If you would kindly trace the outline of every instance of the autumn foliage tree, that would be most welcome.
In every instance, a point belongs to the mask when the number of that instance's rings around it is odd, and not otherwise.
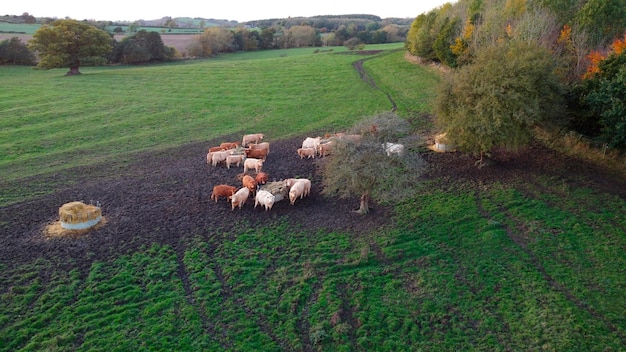
[[[112,49],[113,40],[108,33],[93,26],[76,20],[65,19],[63,20],[56,20],[48,25],[44,25],[33,34],[33,38],[29,42],[29,48],[37,53],[39,57],[38,67],[46,69],[69,67],[69,70],[66,75],[75,75],[80,74],[79,68],[82,60],[93,62],[109,53]]]
[[[338,196],[342,198],[348,198],[356,196],[360,198],[360,205],[356,212],[360,214],[367,214],[370,210],[370,201],[374,200],[380,202],[393,204],[412,196],[420,176],[426,165],[418,153],[411,148],[410,124],[393,113],[385,113],[380,115],[365,119],[351,129],[347,134],[358,134],[362,138],[358,141],[347,139],[336,139],[332,154],[324,160],[322,165],[323,187],[322,193],[327,196]],[[387,142],[399,142],[404,143],[405,149],[401,155],[387,155],[381,144]]]
[[[623,38],[614,40],[607,55],[596,52],[590,53],[591,64],[582,83],[580,94],[581,105],[589,110],[588,118],[598,125],[600,133],[600,139],[611,147],[626,148],[626,33]]]

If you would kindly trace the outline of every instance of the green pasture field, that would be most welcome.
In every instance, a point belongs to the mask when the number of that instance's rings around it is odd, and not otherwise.
[[[391,225],[359,236],[331,230],[315,232],[278,222],[260,229],[244,223],[224,234],[182,233],[178,247],[148,242],[141,250],[105,261],[94,261],[87,273],[72,269],[72,259],[63,267],[35,255],[28,264],[16,265],[0,260],[0,351],[164,350],[215,351],[620,351],[626,350],[626,202],[617,196],[569,186],[545,174],[528,179],[487,184],[456,180],[434,180],[417,186],[419,195],[394,207]],[[66,70],[34,71],[29,68],[0,67],[0,106],[0,173],[3,206],[35,199],[40,190],[34,181],[30,188],[11,189],[11,181],[32,180],[58,170],[123,158],[131,160],[136,152],[162,149],[230,134],[263,130],[273,139],[344,128],[361,118],[391,109],[386,95],[362,81],[351,65],[356,60],[368,58],[364,65],[379,87],[396,99],[400,116],[415,119],[428,111],[437,73],[406,63],[401,50],[369,57],[287,50],[283,52],[238,54],[200,62],[136,67],[84,68],[82,77],[63,77]],[[426,120],[420,128],[432,127]]]
[[[4,22],[0,22],[0,33],[30,34],[34,34],[41,26],[40,24],[19,24]]]
[[[397,207],[394,228],[374,229],[370,235],[356,236],[338,232],[311,233],[279,224],[215,236],[186,234],[195,239],[179,244],[185,248],[182,253],[167,245],[149,244],[141,251],[106,262],[94,262],[88,273],[59,270],[53,263],[40,259],[18,267],[3,265],[0,280],[2,304],[0,308],[0,351],[102,350],[114,345],[119,350],[253,350],[276,351],[313,349],[339,351],[480,350],[623,351],[626,322],[624,312],[624,234],[626,205],[620,199],[589,194],[586,190],[568,190],[568,200],[555,207],[551,199],[561,193],[548,178],[531,180],[544,194],[531,200],[509,185],[497,185],[481,190],[480,198],[464,184],[444,192],[436,183],[427,185],[417,198]],[[524,238],[524,245],[515,242],[506,234],[511,231]],[[188,276],[184,284],[181,272]]]

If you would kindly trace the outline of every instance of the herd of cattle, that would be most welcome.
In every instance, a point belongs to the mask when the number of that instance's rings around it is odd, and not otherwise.
[[[288,197],[291,205],[295,204],[296,200],[301,199],[309,195],[311,190],[311,180],[304,178],[291,178],[268,184],[268,174],[262,171],[264,163],[270,151],[270,146],[268,142],[262,142],[265,134],[259,133],[243,135],[242,142],[225,142],[210,148],[207,157],[207,163],[215,167],[222,165],[229,169],[233,166],[239,167],[243,166],[243,173],[239,175],[241,187],[224,184],[215,185],[210,198],[217,203],[220,197],[224,197],[231,202],[232,211],[239,206],[240,210],[250,197],[254,195],[254,209],[260,204],[266,211],[271,209],[274,203]],[[362,137],[358,134],[351,134],[337,133],[323,137],[307,137],[303,140],[302,145],[296,152],[301,159],[308,158],[325,157],[331,154],[338,140],[345,140],[359,143]],[[395,155],[402,155],[404,148],[403,144],[391,143],[383,143],[382,147],[388,156]],[[247,174],[248,170],[254,170],[254,176]]]
[[[270,146],[268,142],[261,142],[265,136],[261,133],[243,135],[242,142],[225,142],[210,148],[207,157],[207,163],[215,167],[223,165],[229,169],[233,166],[243,167],[243,173],[238,176],[241,182],[241,187],[224,184],[215,185],[210,198],[216,202],[223,196],[231,202],[231,210],[242,207],[252,195],[255,201],[254,207],[261,205],[267,211],[271,209],[274,203],[284,199],[283,190],[288,195],[291,205],[295,204],[296,200],[301,199],[310,194],[311,186],[311,180],[304,178],[292,178],[275,182],[269,188],[268,179],[268,174],[262,171],[264,163],[270,151]],[[248,171],[254,171],[253,175],[248,174]]]

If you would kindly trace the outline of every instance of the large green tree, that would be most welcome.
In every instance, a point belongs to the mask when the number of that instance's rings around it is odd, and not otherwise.
[[[550,53],[536,44],[510,41],[485,48],[478,53],[475,62],[450,73],[441,83],[435,102],[436,122],[440,129],[447,134],[447,138],[461,150],[473,153],[482,156],[497,146],[513,151],[529,141],[533,127],[561,111],[561,86],[554,72],[555,63]]]
[[[103,57],[112,50],[112,38],[108,33],[93,26],[82,22],[68,19],[56,20],[48,25],[44,25],[34,33],[33,37],[29,42],[29,47],[38,54],[39,60],[38,67],[46,69],[69,67],[69,70],[66,75],[73,75],[80,74],[79,68],[82,60],[96,61],[93,57]]]

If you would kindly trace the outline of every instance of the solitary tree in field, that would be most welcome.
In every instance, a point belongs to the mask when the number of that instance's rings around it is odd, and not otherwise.
[[[102,57],[112,50],[112,38],[108,33],[93,26],[73,20],[65,19],[63,20],[57,20],[48,25],[44,25],[34,33],[33,38],[29,42],[30,49],[37,52],[40,60],[37,66],[46,69],[69,67],[69,72],[65,75],[75,75],[80,74],[79,68],[82,60],[96,61],[95,57]]]
[[[360,197],[360,206],[356,212],[360,214],[368,214],[370,200],[386,203],[396,203],[414,195],[415,187],[419,182],[419,178],[426,165],[417,152],[412,150],[409,123],[392,113],[386,113],[363,121],[356,126],[348,133],[361,135],[361,140],[357,142],[346,139],[338,139],[332,153],[322,164],[323,182],[323,194],[327,196],[338,196],[343,199],[355,196]],[[400,155],[387,155],[382,144],[388,142],[394,143],[403,142],[404,152]]]
[[[536,45],[519,42],[509,42],[482,49],[477,55],[475,62],[450,73],[448,77],[442,81],[435,101],[436,121],[440,129],[447,134],[447,139],[460,150],[481,155],[477,164],[482,165],[482,156],[496,146],[511,150],[515,150],[529,141],[533,127],[557,115],[561,110],[561,86],[554,72],[555,64],[550,52]]]

